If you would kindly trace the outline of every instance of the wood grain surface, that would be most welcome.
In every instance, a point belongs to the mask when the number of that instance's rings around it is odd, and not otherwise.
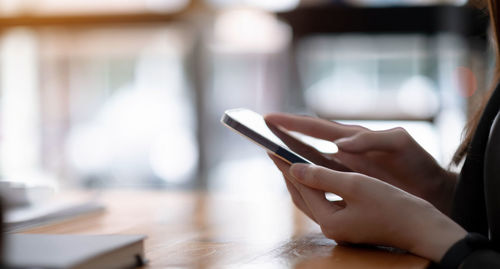
[[[340,246],[322,235],[318,226],[297,210],[286,196],[272,197],[240,197],[236,195],[198,192],[168,191],[108,191],[101,194],[99,199],[107,206],[105,212],[81,217],[71,220],[29,230],[28,233],[81,234],[143,234],[148,236],[145,245],[146,258],[150,261],[144,268],[270,268],[319,268],[425,268],[429,263],[425,259],[398,251],[379,248]]]

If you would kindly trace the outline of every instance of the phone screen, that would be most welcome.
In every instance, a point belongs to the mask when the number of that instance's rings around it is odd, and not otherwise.
[[[259,114],[253,111],[245,109],[236,109],[232,110],[226,111],[226,114],[241,124],[242,124],[264,137],[278,145],[287,149],[290,150],[284,142],[279,138],[270,130],[263,117]]]
[[[290,163],[295,163],[299,162],[304,163],[311,163],[310,161],[291,150],[283,140],[278,137],[278,134],[284,138],[291,138],[289,133],[276,127],[271,127],[275,130],[271,130],[261,115],[248,109],[234,109],[226,111],[221,121],[230,128],[253,141]]]

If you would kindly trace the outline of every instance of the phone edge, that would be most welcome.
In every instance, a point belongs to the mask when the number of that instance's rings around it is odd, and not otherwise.
[[[220,121],[222,124],[238,133],[238,134],[242,136],[281,159],[289,164],[297,163],[301,163],[312,164],[312,162],[289,150],[282,147],[271,141],[244,125],[230,117],[225,111],[224,114]],[[249,137],[251,136],[244,133],[249,133],[254,137]],[[262,144],[260,141],[266,142]],[[243,131],[239,129],[238,128],[244,129]],[[255,136],[259,139],[254,139]],[[265,144],[269,145],[268,148]]]

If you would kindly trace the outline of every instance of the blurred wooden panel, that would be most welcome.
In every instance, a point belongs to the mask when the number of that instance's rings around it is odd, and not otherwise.
[[[170,22],[178,19],[186,13],[186,11],[179,11],[181,12],[169,13],[142,13],[120,14],[98,14],[94,15],[90,14],[65,15],[43,16],[33,16],[27,15],[7,17],[0,17],[0,28],[14,27],[19,26],[35,27],[42,26],[73,26],[77,25],[85,26],[103,24],[134,23],[149,23]]]
[[[295,209],[290,201],[282,194],[277,197],[262,195],[258,197],[242,197],[225,195],[188,192],[152,192],[115,191],[103,193],[102,200],[107,206],[106,212],[30,230],[29,233],[84,234],[146,234],[148,238],[145,243],[146,256],[150,262],[145,268],[336,268],[425,268],[429,262],[422,258],[400,252],[371,248],[337,246],[335,242],[324,237],[316,225]]]
[[[101,11],[90,12],[73,12],[75,11],[65,12],[62,10],[52,13],[46,10],[38,13],[36,9],[12,14],[4,14],[0,13],[0,29],[19,26],[28,27],[61,26],[86,26],[108,24],[123,24],[146,23],[166,23],[180,20],[189,14],[195,11],[208,11],[208,9],[202,0],[188,0],[187,5],[179,10],[165,11],[159,11],[143,9],[129,12],[121,11],[114,12],[108,8]]]

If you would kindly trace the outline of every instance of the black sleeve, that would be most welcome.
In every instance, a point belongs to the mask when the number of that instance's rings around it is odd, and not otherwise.
[[[447,269],[464,268],[500,268],[500,253],[494,251],[492,242],[486,237],[477,233],[469,233],[462,239],[458,241],[450,247],[443,257],[438,265],[432,268],[443,268]]]
[[[500,268],[500,253],[490,249],[481,249],[483,250],[478,250],[472,253],[463,261],[459,267],[461,269],[469,269],[476,268],[474,269],[491,268]]]
[[[472,253],[467,257],[455,268],[462,269],[472,269],[495,268],[500,268],[500,253],[490,249],[480,249],[482,250],[477,250]],[[449,268],[451,267],[446,267],[441,264],[432,263],[429,267],[429,269],[442,269]]]

